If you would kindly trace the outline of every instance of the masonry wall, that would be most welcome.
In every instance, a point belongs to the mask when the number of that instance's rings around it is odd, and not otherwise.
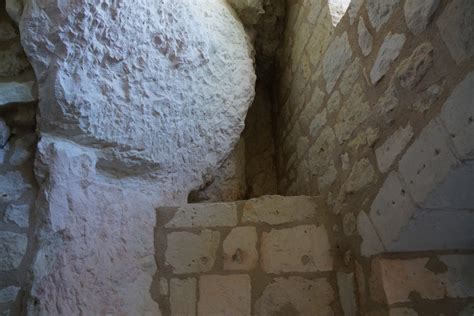
[[[446,313],[457,315],[468,303],[471,292],[433,296],[423,294],[419,297],[394,301],[372,297],[380,288],[369,286],[379,273],[376,262],[389,263],[381,258],[396,260],[391,273],[406,271],[427,276],[427,261],[442,261],[441,256],[456,253],[472,256],[474,248],[474,217],[472,211],[474,205],[472,164],[474,156],[474,88],[474,32],[471,26],[474,14],[474,2],[466,0],[440,1],[392,0],[352,0],[347,11],[340,21],[332,1],[288,1],[286,26],[279,59],[278,85],[275,91],[278,107],[276,118],[277,165],[279,193],[289,195],[317,195],[326,201],[331,212],[337,214],[339,230],[355,217],[360,244],[351,249],[355,267],[359,272],[361,313],[385,313],[402,305],[410,310],[400,312],[431,315],[434,306]],[[405,290],[420,293],[409,285]],[[440,296],[451,297],[451,301],[443,301]],[[474,288],[472,281],[465,289]]]
[[[15,18],[19,18],[18,13],[21,9],[15,1],[9,1],[7,7],[5,1],[0,1],[0,315],[19,315],[25,312],[24,308],[32,277],[31,267],[36,247],[36,239],[32,224],[36,219],[33,209],[37,191],[37,185],[33,170],[33,162],[37,140],[35,131],[36,125],[35,115],[36,113],[34,75],[21,46],[19,32]]]

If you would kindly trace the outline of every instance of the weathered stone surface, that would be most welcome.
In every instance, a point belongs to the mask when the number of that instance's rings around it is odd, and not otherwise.
[[[19,42],[11,45],[8,49],[4,50],[0,50],[0,77],[12,77],[20,74],[30,66],[28,62],[21,46]]]
[[[0,147],[3,148],[6,144],[10,136],[10,129],[3,118],[0,118]]]
[[[389,311],[389,316],[418,316],[418,314],[414,309],[403,307],[400,307],[396,308],[391,308]]]
[[[438,250],[461,249],[474,249],[474,236],[472,233],[472,228],[474,224],[474,216],[471,210],[454,210],[450,209],[444,210],[427,210],[418,210],[400,231],[400,237],[388,247],[392,251],[427,251]]]
[[[352,90],[352,89],[357,81],[359,79],[362,72],[362,66],[359,58],[357,56],[345,72],[340,83],[340,90],[343,96],[344,95],[348,95]],[[328,110],[330,106],[330,104],[329,106],[330,99],[328,102]],[[335,93],[333,93],[334,97]]]
[[[4,221],[8,222],[12,222],[19,226],[20,227],[24,228],[28,227],[29,215],[30,206],[28,205],[17,205],[11,204],[6,208],[5,212]]]
[[[422,203],[430,192],[443,180],[444,180],[452,166],[458,162],[451,152],[447,143],[447,135],[443,129],[436,120],[432,120],[423,130],[420,135],[408,149],[399,162],[399,171],[411,194],[415,202]]]
[[[442,91],[443,90],[441,86],[437,84],[433,84],[424,91],[418,95],[418,97],[416,101],[411,105],[410,104],[410,108],[418,112],[423,113],[424,113],[430,109],[431,107],[439,97],[441,95]]]
[[[305,272],[328,271],[332,270],[333,260],[330,251],[330,246],[327,233],[324,226],[306,225],[303,225],[292,228],[286,229],[273,229],[268,233],[262,233],[261,242],[261,268],[268,273],[295,272]]]
[[[0,24],[0,41],[7,41],[13,39],[18,36],[17,32],[13,26],[7,21],[1,21]]]
[[[405,128],[401,127],[396,131],[379,147],[375,151],[378,166],[380,171],[383,173],[387,172],[392,165],[395,161],[397,157],[403,150],[413,136],[413,129],[409,123]]]
[[[326,109],[323,109],[320,113],[314,116],[309,126],[309,131],[311,136],[315,137],[319,135],[320,130],[324,127],[327,121],[327,113]],[[336,93],[332,95],[337,95],[337,93]]]
[[[376,254],[383,252],[384,248],[382,243],[369,218],[365,212],[360,212],[357,218],[357,230],[360,235],[362,239],[361,248],[361,254],[366,257],[369,257]]]
[[[441,37],[448,48],[451,55],[457,64],[464,62],[474,55],[474,29],[471,27],[466,27],[466,25],[471,25],[474,14],[474,2],[470,0],[454,0],[449,3],[437,21],[437,25],[440,31]]]
[[[348,213],[344,215],[343,220],[343,231],[346,236],[350,236],[354,234],[356,229],[356,221],[355,217],[353,213]]]
[[[0,106],[2,106],[11,103],[23,103],[35,101],[37,99],[34,95],[33,88],[34,82],[0,82]]]
[[[335,90],[330,97],[327,103],[327,112],[330,114],[339,110],[341,105],[341,93],[340,95],[339,91]]]
[[[317,66],[321,61],[322,57],[327,49],[331,39],[333,38],[334,31],[328,6],[324,6],[319,16],[317,26],[311,26],[311,30],[316,30],[317,28],[318,32],[313,32],[310,38],[306,49],[309,55],[310,61],[313,66]],[[301,32],[297,32],[297,37],[299,33]]]
[[[359,20],[357,29],[358,35],[358,40],[359,46],[364,56],[368,56],[371,53],[372,49],[373,42],[373,38],[371,34],[367,28],[364,21],[363,17],[362,16]]]
[[[0,290],[0,303],[6,303],[15,300],[20,288],[15,286],[10,286]]]
[[[414,35],[418,35],[423,32],[430,21],[431,16],[435,12],[439,5],[440,1],[438,0],[407,0],[404,5],[404,10],[405,18],[407,25],[410,30]]]
[[[429,258],[419,258],[407,260],[378,259],[377,263],[380,267],[380,276],[385,294],[387,303],[391,305],[395,303],[410,302],[409,296],[412,291],[416,291],[423,299],[440,299],[444,297],[446,293],[445,286],[434,273],[426,268]]]
[[[335,149],[336,143],[336,139],[335,135],[333,131],[330,127],[325,127],[321,132],[319,136],[315,142],[310,148],[308,152],[308,156],[309,160],[308,162],[310,170],[316,175],[323,175],[332,160],[332,156]]]
[[[178,208],[178,209],[171,221],[164,226],[168,228],[185,227],[208,227],[231,226],[236,226],[238,222],[237,215],[237,205],[234,203],[200,203],[196,204],[191,204]]]
[[[23,45],[39,79],[40,114],[47,119],[40,123],[42,132],[53,131],[86,146],[110,146],[101,153],[105,159],[113,163],[114,171],[123,169],[136,174],[157,170],[164,174],[177,173],[184,177],[198,177],[223,161],[234,147],[244,126],[245,114],[254,97],[255,76],[252,58],[245,30],[224,0],[207,0],[203,3],[187,0],[174,1],[171,5],[161,3],[151,10],[149,0],[143,0],[117,8],[113,6],[97,6],[94,1],[86,0],[58,9],[58,3],[41,0],[42,5],[26,7],[21,24]],[[97,23],[101,26],[84,33],[84,23]],[[55,69],[54,75],[48,76],[50,69]],[[73,34],[84,34],[79,39]],[[173,18],[163,19],[167,14]],[[176,126],[177,132],[169,126]],[[92,104],[102,104],[98,108]]]
[[[0,175],[0,202],[9,203],[13,202],[21,196],[27,190],[31,188],[31,185],[27,183],[20,172],[16,171],[11,171]]]
[[[26,251],[27,245],[28,240],[25,234],[20,234],[12,232],[4,231],[0,231],[0,252],[3,256],[0,256],[0,271],[6,271],[18,268]]]
[[[229,4],[232,6],[239,16],[243,23],[249,25],[253,25],[257,23],[261,16],[265,12],[263,8],[263,0],[229,0]]]
[[[251,310],[251,283],[248,275],[228,275],[224,276],[216,275],[204,275],[200,277],[199,284],[199,290],[198,315],[218,315],[241,316],[250,316]]]
[[[159,283],[159,294],[161,295],[168,296],[169,294],[169,289],[168,280],[165,278],[160,278]]]
[[[257,315],[266,316],[274,315],[279,313],[283,315],[300,315],[304,316],[321,315],[333,315],[331,304],[334,299],[335,293],[327,279],[321,279],[309,280],[299,277],[290,277],[288,278],[277,278],[269,285],[265,289],[261,297],[256,301],[255,308]]]
[[[250,222],[257,223],[264,223],[272,225],[276,225],[284,223],[299,222],[313,218],[315,214],[317,205],[310,197],[304,196],[285,197],[281,196],[265,196],[263,197],[246,201],[243,208],[242,222],[246,223]]]
[[[339,297],[340,299],[342,308],[345,316],[353,316],[357,315],[357,306],[355,294],[354,279],[353,273],[337,272],[337,281]]]
[[[340,36],[335,38],[328,48],[325,54],[322,62],[322,66],[324,78],[326,82],[326,89],[327,93],[331,93],[339,77],[347,66],[352,56],[352,50],[348,40],[347,32],[345,32]]]
[[[380,113],[385,114],[392,112],[399,104],[399,92],[393,83],[393,81],[391,81],[389,86],[383,94],[378,100],[377,103],[377,107]]]
[[[472,268],[474,264],[474,255],[443,255],[439,256],[439,260],[446,265],[447,271],[438,275],[439,279],[446,285],[447,293],[447,297],[458,298],[470,298],[474,297],[474,272]]]
[[[351,26],[354,22],[355,22],[358,15],[360,9],[364,3],[364,0],[351,0],[351,2],[347,11],[349,16]]]
[[[474,108],[473,104],[474,96],[474,72],[471,72],[457,85],[443,106],[440,116],[441,120],[448,131],[455,146],[457,152],[462,159],[470,159],[474,158],[474,144],[473,140],[474,130]]]
[[[364,146],[372,147],[373,144],[378,140],[379,136],[379,130],[375,128],[369,127],[364,131],[360,133],[357,134],[355,138],[351,141],[350,141],[348,145],[356,150]]]
[[[186,232],[173,232],[167,235],[166,263],[172,266],[174,273],[180,274],[185,273],[205,272],[211,270],[215,262],[217,249],[219,245],[220,237],[220,233],[207,230],[203,230],[199,235],[197,234]]]
[[[366,0],[366,7],[369,19],[373,27],[378,31],[380,30],[383,25],[387,23],[396,7],[399,4],[400,0]]]
[[[318,188],[320,192],[327,190],[336,179],[337,175],[337,170],[335,167],[334,162],[331,162],[326,170],[321,177],[318,177]]]
[[[394,170],[388,176],[372,204],[370,212],[370,217],[374,225],[386,248],[390,251],[392,245],[398,238],[404,225],[406,225],[415,211],[416,207],[405,188],[402,185],[398,175]]]
[[[410,57],[403,61],[397,69],[397,76],[400,86],[406,89],[413,89],[421,81],[433,64],[433,48],[432,44],[427,42],[422,44],[416,48],[412,53]]]
[[[392,64],[398,57],[404,45],[406,38],[404,34],[395,34],[389,33],[385,38],[380,48],[376,59],[370,73],[370,77],[372,84],[375,84],[382,79],[389,70]],[[379,1],[375,1],[378,3]]]
[[[364,158],[355,163],[350,175],[345,184],[345,191],[348,193],[353,193],[363,189],[371,184],[376,181],[376,176],[375,171],[371,163],[367,158]]]
[[[332,20],[333,27],[337,27],[337,26],[343,17],[347,10],[351,2],[351,0],[328,0],[328,4]]]
[[[23,10],[23,5],[24,1],[22,0],[6,0],[5,3],[5,8],[8,14],[11,18],[13,20],[18,24],[20,21]]]
[[[232,230],[224,240],[223,245],[223,250],[224,270],[252,270],[257,266],[258,262],[257,241],[258,237],[255,227],[237,227]]]
[[[187,315],[196,315],[196,303],[197,287],[197,283],[195,278],[189,278],[185,279],[170,279],[170,307],[172,316]]]
[[[34,152],[37,138],[35,134],[27,134],[18,139],[14,141],[12,148],[12,152],[9,158],[9,163],[13,166],[17,166],[22,164],[32,157]]]
[[[363,121],[367,119],[370,111],[370,107],[367,101],[365,93],[361,85],[358,82],[354,87],[347,101],[343,105],[337,116],[336,122],[334,126],[334,130],[336,135],[338,139],[341,144],[345,141],[350,138],[353,132]]]

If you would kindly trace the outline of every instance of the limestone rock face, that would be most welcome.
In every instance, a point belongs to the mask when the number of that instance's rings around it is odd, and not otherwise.
[[[20,23],[23,45],[38,79],[40,140],[37,150],[35,171],[40,187],[36,207],[39,250],[34,262],[34,277],[29,308],[32,314],[64,315],[69,314],[159,315],[158,306],[149,293],[155,269],[153,234],[155,222],[155,208],[161,205],[177,205],[185,201],[190,190],[201,185],[204,179],[226,159],[239,139],[247,110],[254,97],[255,76],[251,49],[243,26],[225,0],[172,0],[104,1],[99,5],[93,0],[65,1],[27,0]]]
[[[83,145],[106,149],[102,151],[103,159],[112,163],[104,167],[110,172],[124,172],[130,174],[140,174],[154,169],[170,173],[186,170],[199,174],[199,170],[213,166],[222,161],[234,146],[243,127],[247,109],[253,99],[255,75],[247,41],[243,27],[224,0],[189,1],[121,1],[113,5],[106,2],[100,6],[89,0],[61,3],[44,0],[31,0],[27,3],[21,25],[23,45],[35,69],[39,82],[41,126],[41,131],[61,135]]]

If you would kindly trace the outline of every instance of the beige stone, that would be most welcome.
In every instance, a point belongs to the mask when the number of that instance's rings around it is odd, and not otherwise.
[[[337,272],[337,279],[338,291],[341,304],[344,314],[344,316],[353,316],[357,315],[357,305],[355,293],[354,281],[354,277],[353,273]]]
[[[251,270],[255,268],[258,262],[257,241],[257,233],[255,227],[237,227],[232,230],[224,240],[223,244],[223,248],[224,270]]]
[[[345,184],[345,191],[348,193],[353,193],[363,189],[368,186],[375,182],[377,176],[373,167],[369,160],[367,158],[363,158],[356,163],[353,168],[350,175]]]
[[[314,137],[318,136],[318,135],[321,130],[325,125],[327,121],[327,113],[326,109],[323,109],[320,113],[314,116],[309,126],[309,131],[311,136]]]
[[[262,233],[261,246],[261,266],[264,271],[268,273],[295,272],[305,272],[328,271],[332,270],[333,264],[333,260],[330,252],[331,248],[329,242],[327,232],[324,226],[306,225],[302,225],[293,228],[285,229],[273,229],[269,232]]]
[[[262,295],[255,303],[255,314],[261,316],[281,315],[322,316],[330,316],[334,315],[331,305],[334,300],[335,293],[327,279],[320,279],[310,280],[299,277],[290,277],[288,278],[277,278],[269,285],[265,289]]]
[[[405,18],[407,25],[410,30],[414,35],[418,35],[423,32],[430,21],[430,18],[435,11],[438,7],[440,0],[407,0],[404,5],[404,10]]]
[[[409,123],[405,128],[401,127],[396,131],[386,140],[384,144],[379,147],[375,150],[376,157],[379,170],[383,173],[387,172],[392,165],[395,161],[397,157],[403,150],[413,136],[413,129]]]
[[[230,226],[236,226],[238,222],[237,215],[237,207],[235,203],[199,203],[195,204],[191,204],[178,208],[172,220],[164,226],[168,228],[185,227],[207,227]]]
[[[339,111],[341,104],[341,94],[338,92],[340,91],[334,90],[327,103],[327,111],[329,114]]]
[[[330,162],[330,163],[327,169],[323,174],[323,175],[318,178],[318,187],[320,192],[327,190],[334,182],[336,180],[337,176],[337,170],[335,166],[334,162]]]
[[[362,147],[366,146],[370,147],[378,140],[379,136],[379,130],[376,128],[368,127],[364,132],[358,133],[354,139],[350,141],[348,145],[356,150],[357,150]]]
[[[363,17],[362,16],[359,20],[357,29],[358,35],[358,43],[363,55],[367,56],[371,53],[372,49],[373,42],[373,38],[371,34],[367,28],[364,21]]]
[[[342,95],[349,95],[354,85],[359,79],[361,76],[362,70],[362,66],[359,57],[356,57],[349,67],[345,71],[343,75],[339,86],[341,91]]]
[[[191,315],[196,315],[196,296],[197,286],[195,278],[188,278],[186,279],[171,279],[170,284],[170,307],[172,316]]]
[[[249,200],[244,203],[243,211],[242,222],[247,223],[264,223],[272,225],[276,225],[284,223],[299,222],[313,218],[315,214],[317,205],[315,204],[314,200],[306,196],[295,196],[291,197],[275,196],[265,196],[263,197]]]
[[[351,137],[353,131],[364,121],[368,118],[370,111],[370,107],[365,96],[365,93],[361,85],[358,82],[354,87],[349,97],[338,114],[334,130],[340,144]]]
[[[165,254],[167,264],[173,268],[173,272],[179,274],[188,273],[205,272],[211,270],[215,262],[217,249],[219,245],[220,235],[221,233],[209,230],[203,230],[200,234],[196,234],[187,232],[172,232],[167,235],[167,246]]]
[[[377,259],[380,270],[380,277],[388,305],[399,303],[411,301],[409,297],[411,292],[415,291],[424,299],[442,299],[446,294],[446,286],[438,279],[436,275],[425,267],[429,259],[427,258],[417,258],[408,260],[388,259]]]
[[[354,234],[356,229],[356,221],[355,217],[353,213],[348,213],[344,215],[343,220],[343,231],[346,236],[350,236]]]
[[[366,7],[369,19],[373,27],[378,31],[382,28],[381,27],[387,23],[398,4],[399,4],[400,0],[366,0]]]
[[[427,42],[416,47],[410,56],[400,64],[396,71],[397,75],[398,82],[400,86],[406,89],[411,89],[415,88],[417,84],[421,81],[428,71],[433,65],[433,54],[434,49],[431,43]]]
[[[231,316],[250,316],[251,310],[251,286],[250,277],[247,275],[228,275],[224,276],[218,275],[204,275],[200,277],[199,284],[198,316],[222,315]]]

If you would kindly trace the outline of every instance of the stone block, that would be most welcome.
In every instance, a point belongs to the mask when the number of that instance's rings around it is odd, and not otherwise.
[[[0,82],[0,106],[6,105],[12,103],[23,103],[32,102],[36,100],[33,93],[33,88],[34,82]]]
[[[291,197],[275,196],[265,196],[263,197],[249,200],[244,203],[242,221],[244,223],[264,223],[272,225],[276,225],[285,223],[298,222],[304,221],[315,217],[317,205],[312,198],[305,196],[295,196]]]
[[[370,77],[372,84],[376,85],[375,84],[382,79],[389,70],[392,64],[398,57],[404,45],[406,38],[404,34],[395,34],[389,33],[384,39],[370,73]],[[380,0],[375,0],[378,2]]]
[[[430,21],[431,16],[435,12],[439,5],[440,1],[438,0],[407,0],[404,5],[404,10],[405,20],[409,29],[414,35],[418,35],[423,32]]]
[[[392,245],[400,236],[401,230],[409,221],[416,210],[416,207],[408,193],[401,183],[398,174],[395,172],[391,172],[387,177],[382,187],[378,193],[372,204],[370,212],[370,218],[386,248],[390,250]]]
[[[404,154],[399,163],[399,171],[411,194],[415,202],[422,204],[430,192],[441,182],[446,178],[451,168],[457,164],[457,160],[451,152],[447,143],[448,139],[445,131],[435,119],[425,127],[419,136]]]
[[[197,283],[195,278],[179,279],[170,279],[170,302],[171,316],[196,315],[196,301]]]
[[[256,315],[268,316],[273,315],[302,315],[306,316],[315,315],[334,315],[331,305],[335,297],[335,293],[327,279],[323,279],[325,278],[310,280],[299,277],[290,277],[288,278],[277,278],[264,289],[262,296],[255,302],[255,311]]]
[[[257,266],[258,262],[257,241],[258,237],[255,227],[237,227],[232,230],[224,240],[223,245],[223,250],[224,270],[252,270]]]
[[[327,103],[327,111],[329,114],[339,111],[339,110],[341,106],[341,93],[340,95],[339,91],[335,90],[329,98],[329,99]]]
[[[354,281],[354,277],[353,273],[337,272],[337,281],[339,297],[344,314],[344,316],[353,316],[357,315],[357,305],[355,293]]]
[[[326,89],[327,93],[331,93],[339,77],[346,68],[352,56],[352,50],[348,40],[348,36],[346,32],[340,36],[335,38],[329,46],[325,54],[322,62],[324,78],[326,82]]]
[[[24,228],[28,227],[29,217],[30,206],[28,205],[19,205],[11,204],[6,207],[4,218],[4,222],[10,222],[14,223],[19,226],[19,227]]]
[[[343,220],[343,231],[346,236],[351,236],[355,233],[356,229],[356,219],[353,213],[348,213],[344,215]]]
[[[165,254],[166,259],[166,263],[172,267],[174,273],[178,274],[189,273],[207,272],[213,268],[220,239],[220,233],[218,232],[207,230],[203,230],[200,234],[196,234],[187,232],[172,232],[167,235],[167,246]]]
[[[378,166],[380,171],[383,173],[387,172],[392,165],[395,161],[398,156],[403,150],[408,143],[413,137],[413,129],[409,123],[405,128],[401,127],[396,131],[379,147],[375,151]]]
[[[10,171],[0,175],[0,202],[9,203],[13,202],[17,199],[21,197],[21,195],[31,188],[31,185],[27,183],[20,172],[16,171]]]
[[[336,122],[334,126],[334,130],[338,140],[341,144],[350,138],[354,130],[363,122],[367,119],[370,113],[370,107],[367,101],[365,93],[361,85],[358,83],[354,86],[350,95],[337,115]]]
[[[386,302],[390,305],[397,303],[410,302],[410,293],[417,292],[421,298],[433,300],[445,298],[446,292],[446,288],[442,281],[438,278],[436,274],[426,268],[429,258],[417,258],[408,260],[390,259],[377,259],[376,265],[379,265],[380,273],[379,277],[383,288],[378,290],[384,290],[386,298]],[[371,272],[376,274],[379,272],[373,271]]]
[[[363,18],[362,16],[359,20],[357,28],[358,36],[358,43],[363,55],[367,56],[371,53],[372,49],[373,42],[373,38],[366,26]]]
[[[12,270],[18,268],[26,252],[28,240],[26,234],[21,234],[12,232],[4,231],[0,231],[0,253],[2,254],[0,257],[0,271],[7,271]]]
[[[309,126],[309,132],[312,137],[317,137],[322,128],[324,127],[327,121],[327,113],[326,109],[324,109],[318,114],[310,117],[312,117],[313,118]]]
[[[474,2],[470,0],[453,0],[447,5],[442,14],[438,19],[436,23],[440,32],[442,38],[448,49],[453,59],[459,64],[468,60],[474,55],[474,28],[465,26],[471,25],[474,15]]]
[[[380,30],[383,25],[387,23],[396,7],[399,5],[400,0],[366,0],[366,7],[369,19],[373,27],[378,31]]]
[[[378,235],[374,228],[372,223],[366,213],[362,211],[359,214],[357,218],[357,230],[362,239],[362,242],[360,247],[362,256],[367,257],[380,253],[384,251],[384,247]]]
[[[371,163],[367,158],[364,158],[355,163],[353,168],[349,177],[345,183],[345,189],[346,193],[354,193],[363,189],[375,182],[377,178],[375,171]]]
[[[198,316],[216,315],[237,316],[250,316],[251,312],[251,286],[250,277],[247,275],[228,275],[224,276],[216,275],[204,275],[200,277],[199,284]]]
[[[361,75],[362,71],[362,66],[359,58],[357,57],[356,57],[349,67],[345,71],[342,77],[339,87],[342,94],[346,96],[350,94],[355,83],[357,82]],[[328,100],[328,110],[329,108],[329,102]]]
[[[438,274],[439,279],[445,284],[447,291],[447,296],[453,298],[474,298],[474,255],[470,254],[471,255],[444,255],[438,256],[439,260],[446,265],[447,270],[443,273]]]
[[[13,26],[7,21],[1,21],[0,24],[0,41],[8,41],[13,39],[17,37],[17,32]]]
[[[1,304],[13,301],[15,300],[20,289],[19,287],[13,286],[8,286],[8,287],[1,289],[0,290],[0,304]]]
[[[293,228],[285,229],[273,229],[269,232],[262,233],[261,242],[261,268],[268,273],[297,272],[331,271],[333,266],[333,260],[330,252],[331,250],[326,229],[322,226],[308,225],[302,225]]]
[[[172,220],[164,226],[168,228],[185,227],[208,227],[231,226],[236,226],[238,222],[237,215],[237,205],[234,203],[199,203],[195,204],[191,204],[178,208]]]
[[[474,159],[474,143],[473,139],[474,131],[474,72],[470,72],[454,89],[442,108],[440,118],[449,133],[457,151],[461,159]]]
[[[431,43],[427,42],[416,47],[412,53],[407,59],[403,61],[397,69],[396,74],[399,83],[401,87],[411,90],[415,88],[420,81],[421,81],[428,71],[433,65],[433,47]]]

